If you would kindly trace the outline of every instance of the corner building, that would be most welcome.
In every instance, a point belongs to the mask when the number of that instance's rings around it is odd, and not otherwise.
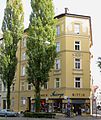
[[[68,105],[74,108],[75,111],[78,111],[80,107],[81,108],[82,108],[89,111],[90,109],[90,90],[91,92],[90,85],[90,78],[91,80],[90,72],[90,59],[91,57],[90,48],[92,45],[92,37],[91,24],[91,20],[90,16],[79,15],[75,14],[70,14],[65,11],[66,12],[55,17],[58,21],[56,27],[57,31],[56,36],[56,50],[58,54],[56,59],[55,60],[54,69],[48,74],[50,75],[49,80],[43,87],[42,85],[41,96],[41,106],[42,106],[41,110],[44,111],[46,103],[47,103],[48,107],[48,111],[59,112],[63,112],[67,109]],[[34,88],[31,84],[27,82],[25,74],[25,67],[27,62],[26,53],[26,44],[27,30],[25,30],[24,36],[23,40],[19,42],[17,55],[18,57],[18,63],[15,80],[12,86],[12,93],[11,97],[12,101],[11,107],[17,111],[26,111],[24,110],[34,111],[35,98],[34,93]]]

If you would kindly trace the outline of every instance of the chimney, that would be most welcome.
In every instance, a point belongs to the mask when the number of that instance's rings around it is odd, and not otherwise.
[[[68,8],[65,8],[65,13],[67,14],[69,10]]]

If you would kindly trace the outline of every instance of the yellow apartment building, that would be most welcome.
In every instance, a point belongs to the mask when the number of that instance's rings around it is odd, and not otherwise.
[[[51,112],[51,111],[56,112],[63,112],[70,106],[74,108],[74,111],[78,111],[80,107],[81,108],[87,110],[88,113],[90,109],[90,90],[91,92],[90,85],[91,76],[90,69],[90,48],[92,45],[92,37],[91,24],[91,20],[90,16],[88,16],[73,14],[67,13],[67,9],[65,9],[65,13],[59,15],[55,17],[57,19],[57,23],[56,27],[57,31],[56,40],[56,50],[58,54],[57,58],[55,60],[54,68],[49,75],[50,75],[49,80],[45,86],[42,86],[41,95],[41,110],[45,111],[45,106],[47,103],[48,107],[48,111]],[[16,111],[26,111],[24,110],[34,111],[35,96],[34,95],[34,89],[33,85],[28,83],[26,79],[26,65],[27,61],[26,56],[26,42],[27,32],[27,28],[24,33],[24,37],[22,41],[19,42],[18,46],[18,50],[17,54],[18,58],[18,63],[14,82],[12,86],[11,103],[11,108],[15,110]]]

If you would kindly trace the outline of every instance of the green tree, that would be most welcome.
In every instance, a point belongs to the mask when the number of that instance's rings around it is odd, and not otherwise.
[[[3,25],[2,23],[3,39],[3,44],[0,49],[0,67],[2,68],[0,68],[2,76],[3,83],[6,84],[7,90],[7,107],[9,110],[10,106],[10,88],[14,79],[16,69],[17,61],[16,53],[17,51],[17,45],[19,41],[20,40],[21,40],[23,35],[24,29],[24,24],[23,26],[24,19],[24,15],[23,8],[21,0],[7,0],[6,6],[4,14]]]
[[[56,21],[54,18],[54,9],[53,5],[52,0],[31,0],[32,13],[31,13],[30,17],[30,21],[28,34],[27,47],[28,62],[27,69],[27,77],[29,82],[30,82],[34,85],[35,89],[35,98],[36,108],[36,112],[39,112],[40,110],[40,96],[41,86],[45,84],[49,79],[49,73],[52,68],[54,64],[54,61],[56,57],[56,46],[55,42],[56,30]]]

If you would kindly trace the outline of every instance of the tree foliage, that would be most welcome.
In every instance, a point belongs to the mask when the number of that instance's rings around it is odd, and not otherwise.
[[[23,8],[21,0],[7,0],[6,6],[4,14],[3,25],[2,23],[3,39],[3,43],[0,49],[0,68],[2,76],[2,79],[5,84],[6,84],[7,90],[7,108],[10,108],[10,87],[12,84],[15,74],[17,62],[16,51],[17,53],[17,45],[20,39],[21,41],[24,30],[24,26],[23,24],[24,20],[24,17]]]
[[[54,62],[56,55],[55,35],[56,21],[54,18],[54,9],[53,5],[52,0],[31,0],[32,13],[31,13],[30,17],[30,21],[28,34],[27,47],[28,62],[27,69],[27,77],[29,82],[33,83],[34,87],[35,87],[36,105],[36,112],[40,110],[38,108],[39,106],[40,98],[40,94],[41,86],[45,84],[49,79],[49,73],[54,64]]]

